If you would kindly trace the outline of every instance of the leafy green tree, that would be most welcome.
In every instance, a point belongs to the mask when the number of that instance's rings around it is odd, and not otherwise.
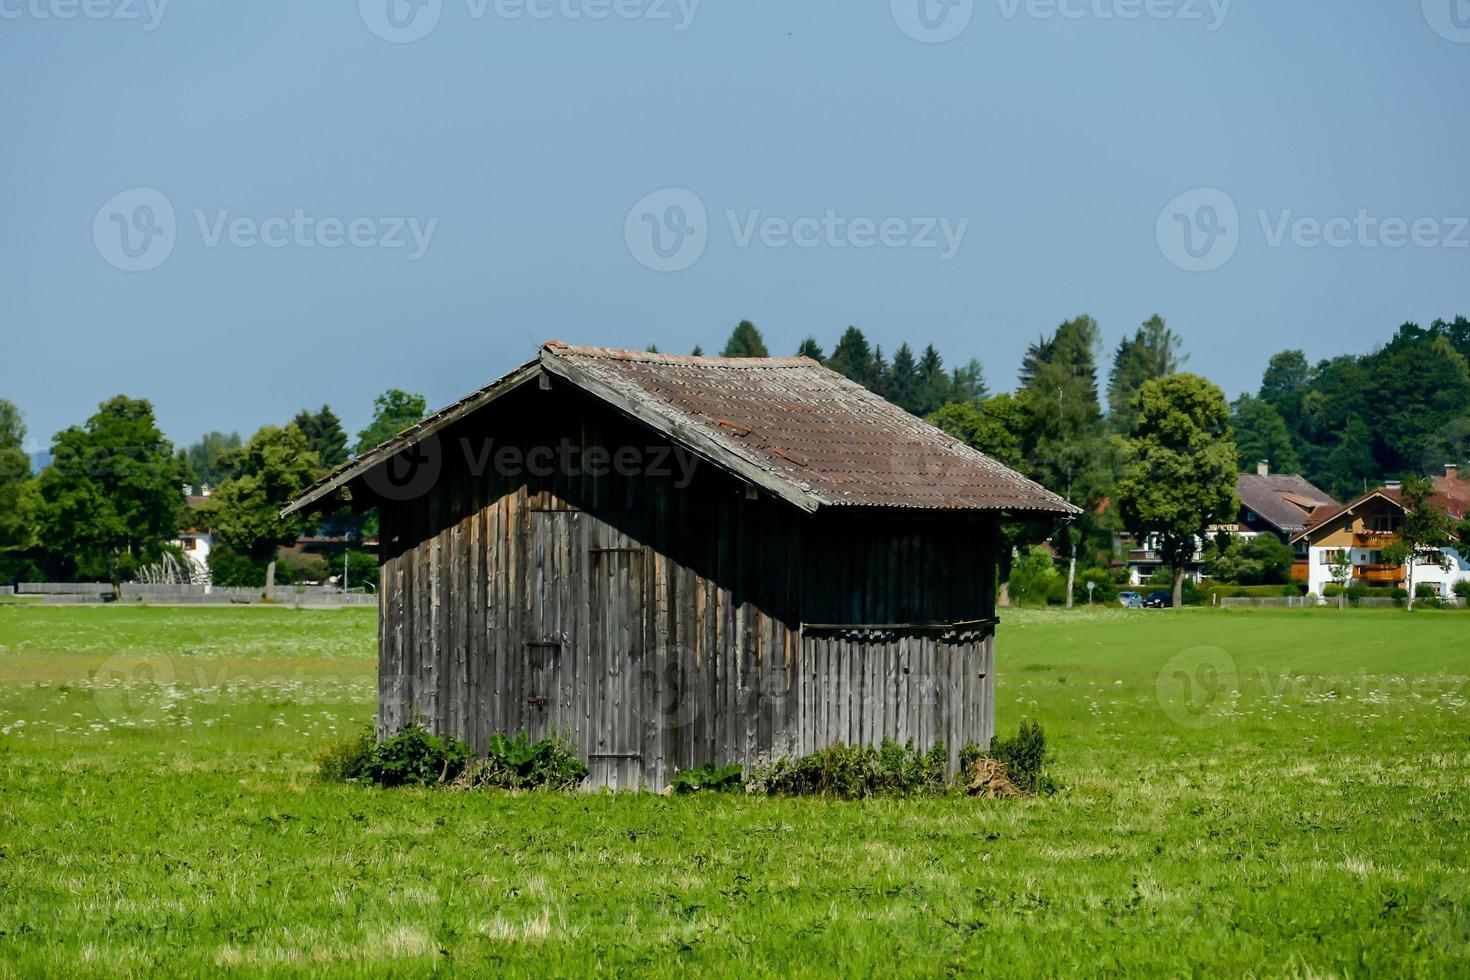
[[[232,454],[231,468],[236,475],[219,486],[207,504],[205,517],[214,527],[218,542],[235,555],[243,556],[261,566],[272,560],[278,547],[295,541],[306,524],[301,514],[282,519],[279,512],[317,478],[322,468],[318,457],[309,449],[305,435],[293,423],[284,428],[268,426],[257,432],[246,446]]]
[[[873,389],[876,383],[874,358],[867,340],[858,328],[851,326],[844,332],[826,364],[829,368],[868,388]]]
[[[1347,420],[1333,447],[1322,463],[1315,467],[1314,480],[1339,499],[1351,500],[1365,491],[1369,483],[1376,480],[1378,465],[1372,453],[1372,433],[1367,423],[1359,416]]]
[[[161,560],[167,542],[177,537],[183,514],[183,469],[173,455],[173,447],[158,429],[150,402],[118,396],[103,404],[84,426],[69,428],[55,436],[51,464],[38,478],[37,489],[40,500],[36,529],[60,575],[109,580],[116,587],[141,567]]]
[[[814,337],[808,336],[801,343],[796,353],[797,356],[806,357],[820,363],[825,363],[825,356],[822,349]]]
[[[763,338],[757,327],[749,321],[743,320],[736,326],[721,353],[725,357],[764,358],[770,356]]]
[[[1138,395],[1139,416],[1135,435],[1126,442],[1123,475],[1116,490],[1124,526],[1141,540],[1156,539],[1161,556],[1171,569],[1175,608],[1182,606],[1184,571],[1212,524],[1228,519],[1236,510],[1237,455],[1229,430],[1229,408],[1219,387],[1194,374],[1182,373],[1144,383]]]
[[[1115,352],[1109,377],[1108,400],[1111,420],[1117,432],[1130,435],[1136,422],[1136,399],[1138,391],[1145,382],[1176,373],[1187,358],[1181,354],[1182,340],[1168,327],[1160,316],[1155,315],[1138,328],[1133,337],[1125,337]]]
[[[1304,352],[1300,350],[1288,350],[1274,355],[1268,363],[1258,395],[1259,399],[1274,408],[1292,432],[1299,432],[1303,413],[1303,402],[1308,392],[1312,378],[1312,373]]]
[[[228,452],[240,448],[242,441],[238,433],[227,434],[212,430],[186,450],[181,450],[180,454],[190,474],[189,482],[196,486],[217,485],[229,476],[221,465],[221,460]]]
[[[1060,578],[1051,555],[1041,548],[1034,546],[1028,549],[1012,573],[1009,584],[1011,596],[1019,605],[1036,604],[1045,604],[1047,596],[1058,583]]]
[[[1018,398],[1010,393],[1004,393],[976,403],[950,402],[928,417],[930,423],[977,450],[1015,470],[1024,471],[1025,465],[1021,437],[1026,421],[1026,414]]]
[[[696,344],[691,352],[691,356],[698,357],[705,356],[702,346]]]
[[[1421,455],[1430,438],[1470,410],[1470,368],[1447,338],[1406,323],[1386,346],[1364,359],[1368,375],[1368,394],[1378,435],[1374,451],[1382,473],[1415,470],[1421,465]]]
[[[1292,549],[1273,534],[1262,534],[1249,538],[1232,535],[1226,545],[1208,565],[1209,574],[1220,581],[1240,585],[1269,585],[1289,583],[1295,557]]]
[[[348,460],[348,438],[339,418],[328,406],[324,405],[315,414],[303,409],[292,422],[305,436],[308,448],[316,454],[322,466],[331,470]]]
[[[1232,421],[1242,472],[1251,472],[1259,461],[1266,460],[1277,472],[1298,473],[1301,469],[1294,442],[1284,420],[1272,405],[1260,398],[1243,394],[1232,406]]]
[[[35,502],[34,485],[30,478],[30,460],[25,448],[26,427],[19,409],[10,402],[0,399],[0,582],[7,581],[24,566],[30,566],[29,560],[21,561],[19,554],[35,546]]]
[[[375,399],[373,418],[366,428],[359,433],[356,452],[360,456],[392,438],[399,433],[423,420],[428,414],[427,401],[423,395],[410,394],[398,389],[391,389]]]
[[[1383,548],[1383,559],[1387,564],[1406,566],[1407,607],[1412,611],[1415,600],[1414,572],[1417,565],[1431,565],[1446,568],[1449,560],[1442,549],[1455,543],[1457,526],[1434,501],[1435,490],[1430,480],[1419,476],[1411,476],[1403,481],[1400,492],[1400,501],[1405,513],[1394,542]]]

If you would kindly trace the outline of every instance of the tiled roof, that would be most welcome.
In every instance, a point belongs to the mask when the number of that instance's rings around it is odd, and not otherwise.
[[[1339,506],[1333,498],[1299,475],[1274,475],[1244,474],[1237,479],[1237,495],[1243,505],[1284,533],[1297,533],[1309,526],[1309,519],[1316,508],[1327,506],[1335,508]]]
[[[1081,513],[1060,497],[811,359],[688,357],[550,343],[543,346],[539,359],[434,415],[318,482],[286,511],[301,510],[451,422],[484,408],[501,394],[545,373],[564,379],[725,468],[809,511],[834,507],[990,512],[1065,517]]]

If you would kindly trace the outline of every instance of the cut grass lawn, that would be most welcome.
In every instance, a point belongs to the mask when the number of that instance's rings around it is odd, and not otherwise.
[[[68,608],[0,607],[0,973],[419,972],[435,967],[543,975],[607,970],[786,974],[979,972],[1065,974],[1463,975],[1470,971],[1470,644],[1470,612],[1328,611],[1014,613],[1003,622],[998,655],[999,729],[1011,733],[1023,717],[1039,718],[1053,742],[1060,795],[1018,802],[955,798],[876,801],[392,791],[317,783],[315,749],[373,715],[375,620],[372,610]]]

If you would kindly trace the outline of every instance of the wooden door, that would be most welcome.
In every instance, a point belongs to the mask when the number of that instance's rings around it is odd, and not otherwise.
[[[574,732],[576,719],[572,678],[575,659],[577,558],[581,550],[582,513],[569,510],[544,510],[531,513],[527,623],[522,675],[526,679],[525,704],[520,706],[525,729],[533,740],[543,739],[555,731],[570,735]]]
[[[605,535],[589,549],[589,591],[588,710],[590,722],[586,742],[592,784],[619,789],[638,788],[643,769],[641,679],[644,666],[646,550],[604,525]]]

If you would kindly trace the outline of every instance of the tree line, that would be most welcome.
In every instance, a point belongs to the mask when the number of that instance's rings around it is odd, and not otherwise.
[[[376,398],[372,420],[352,445],[331,407],[303,411],[284,425],[265,425],[246,442],[235,433],[210,432],[190,447],[176,449],[159,428],[150,402],[121,395],[103,403],[84,424],[66,429],[54,438],[50,464],[33,477],[24,447],[27,428],[14,405],[0,399],[0,580],[108,581],[116,585],[166,563],[187,570],[187,558],[176,543],[182,530],[212,530],[216,542],[209,559],[213,580],[220,585],[261,585],[280,548],[294,544],[303,533],[333,533],[356,539],[375,531],[373,518],[344,511],[324,517],[281,518],[278,511],[329,470],[417,422],[428,413],[425,398],[394,389]],[[360,580],[374,562],[360,555],[348,576]],[[192,501],[184,496],[186,486],[197,490]]]
[[[1364,355],[1341,355],[1311,365],[1300,349],[1273,355],[1257,391],[1228,404],[1220,388],[1188,372],[1181,338],[1160,316],[1152,316],[1105,354],[1097,321],[1084,315],[1063,322],[1028,346],[1013,391],[990,393],[978,359],[950,367],[935,345],[901,345],[889,355],[853,325],[840,334],[829,352],[811,335],[793,351],[829,367],[1073,501],[1084,515],[1063,528],[1005,525],[1002,580],[1009,580],[1011,559],[1044,542],[1067,562],[1069,598],[1085,581],[1111,574],[1115,531],[1151,538],[1178,575],[1206,528],[1233,517],[1235,475],[1267,458],[1276,472],[1298,472],[1342,499],[1370,484],[1462,461],[1470,450],[1470,328],[1466,318],[1401,327],[1385,344]],[[150,403],[121,395],[103,404],[86,423],[56,434],[50,467],[30,475],[23,420],[15,406],[0,400],[0,580],[24,577],[124,580],[164,558],[180,528],[195,525],[215,531],[214,569],[219,583],[262,581],[266,564],[306,530],[358,537],[374,532],[372,517],[347,513],[282,520],[278,509],[328,470],[390,438],[428,414],[424,397],[394,389],[376,398],[371,423],[351,439],[331,407],[303,410],[285,424],[264,426],[247,441],[237,433],[210,432],[190,446],[175,449],[158,429]],[[1215,571],[1236,581],[1278,574],[1285,557],[1260,545],[1222,545],[1209,556]],[[734,357],[770,357],[766,340],[753,322],[739,322],[719,353]],[[183,485],[213,488],[203,507],[185,508]]]

